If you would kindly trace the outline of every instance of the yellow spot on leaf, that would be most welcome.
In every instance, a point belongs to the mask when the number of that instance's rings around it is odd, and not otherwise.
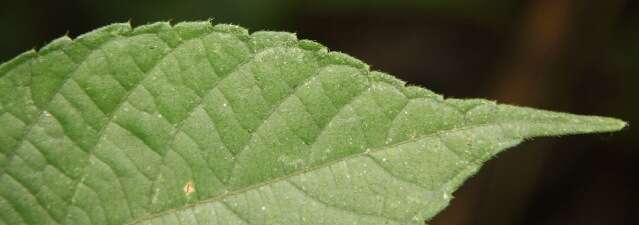
[[[183,188],[183,192],[184,191],[186,195],[190,195],[191,193],[195,192],[195,187],[192,181],[188,181],[190,182],[187,182]]]

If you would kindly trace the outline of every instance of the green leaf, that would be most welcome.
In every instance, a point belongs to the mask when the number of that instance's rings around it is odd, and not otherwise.
[[[423,88],[409,86],[387,74],[369,70],[367,65],[347,55],[330,51],[316,42],[296,39],[294,34],[279,32],[257,32],[250,34],[242,28],[230,25],[211,25],[209,21],[176,24],[157,23],[132,29],[129,24],[114,24],[83,35],[74,40],[63,36],[38,51],[30,51],[0,66],[0,224],[219,224],[422,224],[446,206],[456,188],[479,169],[482,163],[501,151],[527,138],[571,134],[616,131],[627,125],[620,120],[593,116],[580,116],[499,104],[484,100],[446,99]]]

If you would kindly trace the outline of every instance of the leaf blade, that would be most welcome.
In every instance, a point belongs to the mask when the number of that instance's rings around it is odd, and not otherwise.
[[[176,24],[158,23],[133,29],[125,24],[108,26],[71,41],[63,38],[44,48],[38,55],[27,55],[0,67],[0,80],[5,94],[2,100],[0,139],[8,148],[2,150],[0,192],[4,198],[2,219],[17,224],[37,224],[47,222],[62,224],[150,224],[180,222],[191,224],[418,224],[431,217],[448,204],[452,191],[479,168],[481,163],[500,151],[530,137],[612,131],[624,128],[625,122],[614,119],[572,115],[497,104],[488,101],[447,99],[419,87],[404,87],[404,83],[380,72],[370,72],[367,65],[347,55],[331,52],[311,41],[299,41],[291,34],[279,32],[257,32],[250,35],[243,28],[227,25],[212,26],[208,21]]]

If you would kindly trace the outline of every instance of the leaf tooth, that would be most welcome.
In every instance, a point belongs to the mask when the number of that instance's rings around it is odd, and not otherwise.
[[[10,71],[18,66],[23,64],[23,63],[28,61],[36,57],[37,56],[37,52],[34,48],[30,50],[25,52],[4,63],[0,64],[0,78],[4,77]]]
[[[234,34],[240,37],[244,38],[248,38],[249,34],[248,30],[240,26],[229,24],[218,24],[214,26],[213,25],[213,30],[220,32]]]
[[[312,51],[328,52],[328,48],[320,43],[310,40],[304,39],[299,41],[298,46],[303,49],[307,50]]]
[[[416,86],[408,86],[404,88],[403,87],[402,92],[409,98],[424,98],[435,99],[441,101],[445,98],[444,97],[429,90],[428,89]]]
[[[44,55],[67,47],[75,42],[79,42],[85,45],[92,47],[100,46],[102,44],[111,40],[115,37],[129,34],[133,30],[130,23],[116,23],[102,27],[81,35],[74,40],[67,35],[62,36],[52,41],[38,50],[34,49],[29,50],[6,62],[0,64],[0,77],[2,77],[9,71],[19,65],[40,55]]]
[[[478,107],[486,106],[493,107],[496,105],[496,102],[494,101],[483,99],[466,99],[450,98],[446,98],[445,101],[448,104],[457,108],[461,111],[466,113]]]
[[[104,43],[109,41],[116,37],[120,36],[124,36],[132,31],[132,27],[130,23],[113,23],[115,24],[108,25],[104,27],[99,28],[87,33],[80,35],[74,40],[83,44],[93,48],[100,46]]]
[[[19,65],[40,55],[45,55],[49,53],[63,49],[77,42],[90,47],[97,47],[109,41],[118,36],[127,36],[133,32],[133,26],[128,22],[126,23],[115,23],[102,27],[81,35],[74,39],[70,37],[66,34],[50,42],[38,50],[34,49],[29,50],[6,62],[0,64],[0,77],[2,77],[10,70]],[[138,28],[145,27],[142,26]]]
[[[326,60],[328,61],[327,63],[331,64],[335,64],[351,66],[360,69],[367,71],[369,71],[370,70],[370,66],[365,63],[364,62],[349,55],[344,53],[334,51],[328,53],[327,56]]]
[[[296,46],[298,42],[296,34],[286,32],[270,31],[258,31],[251,34],[251,38],[250,43],[252,49],[256,52],[260,51],[267,48],[280,47],[292,47]]]
[[[157,23],[153,23],[140,26],[136,27],[131,33],[131,35],[147,34],[154,34],[161,33],[168,30],[172,29],[172,28],[169,22],[155,22]]]
[[[174,29],[180,36],[183,40],[187,40],[195,38],[200,37],[204,34],[205,34],[209,33],[213,31],[213,27],[211,22],[209,21],[197,21],[193,22],[181,22],[173,26]]]
[[[72,39],[66,35],[63,36],[58,38],[52,41],[48,44],[41,48],[38,52],[39,55],[44,55],[49,53],[50,52],[56,51],[64,48],[68,46],[73,43]]]
[[[391,84],[399,88],[401,88],[405,87],[406,83],[406,82],[396,78],[391,75],[388,74],[380,71],[371,71],[369,75],[371,79],[371,80],[384,82],[390,84]]]

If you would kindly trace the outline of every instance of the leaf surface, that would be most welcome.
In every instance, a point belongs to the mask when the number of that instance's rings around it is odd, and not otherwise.
[[[133,28],[128,24],[116,24],[104,27],[76,38],[61,37],[38,51],[30,51],[0,66],[0,224],[92,224],[96,225],[151,224],[422,224],[448,205],[454,190],[479,169],[482,163],[501,151],[531,137],[614,131],[624,127],[625,123],[617,119],[574,115],[499,104],[481,99],[446,99],[421,87],[406,86],[403,82],[381,72],[371,71],[367,65],[347,55],[330,51],[314,41],[298,40],[293,34],[281,32],[248,32],[241,27],[207,22],[189,22],[173,25],[158,23]]]

